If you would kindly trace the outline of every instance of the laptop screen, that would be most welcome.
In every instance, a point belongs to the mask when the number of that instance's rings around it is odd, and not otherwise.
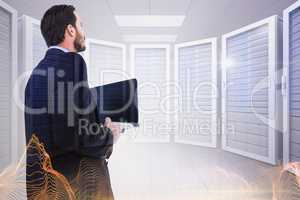
[[[137,86],[137,79],[131,79],[129,80],[123,81],[109,84],[93,88],[91,90],[96,90],[94,94],[96,94],[97,109],[98,119],[101,124],[105,121],[105,117],[110,117],[113,122],[119,122],[130,123],[137,127],[138,123],[138,109]]]

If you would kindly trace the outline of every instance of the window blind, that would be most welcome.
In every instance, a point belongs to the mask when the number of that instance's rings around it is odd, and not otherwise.
[[[278,56],[277,55],[277,30],[277,17],[275,16],[248,26],[223,36],[223,98],[223,109],[224,113],[223,124],[223,149],[275,165],[278,159],[279,147],[278,140],[279,134],[277,133],[280,122],[275,114],[279,112],[280,102],[277,94],[276,85]]]
[[[139,142],[169,142],[168,122],[169,120],[168,109],[168,103],[163,100],[168,95],[168,85],[167,87],[169,77],[168,73],[169,69],[169,47],[164,45],[151,46],[143,45],[133,45],[131,51],[133,71],[134,77],[136,77],[139,83],[138,92],[139,105],[140,127],[136,131],[134,141]]]
[[[13,105],[12,92],[13,85],[12,84],[15,78],[13,73],[16,68],[16,61],[15,63],[16,55],[16,48],[15,43],[17,39],[15,34],[16,28],[16,11],[0,0],[0,169],[6,168],[8,164],[15,159],[15,150],[13,145],[16,139],[16,132],[14,128],[17,124],[13,124],[14,117],[16,117],[13,109],[15,105]]]
[[[184,43],[176,45],[175,50],[176,75],[175,79],[181,91],[180,95],[178,115],[177,119],[178,129],[176,132],[175,142],[191,144],[212,147],[216,147],[217,127],[217,115],[216,111],[217,103],[216,99],[217,93],[217,84],[216,75],[217,71],[216,38],[207,40]]]
[[[125,46],[121,44],[112,43],[104,41],[89,40],[87,41],[88,45],[87,52],[86,56],[89,79],[89,83],[91,87],[112,83],[127,79],[127,74],[125,71],[125,66],[126,62],[125,57]]]
[[[285,139],[284,146],[284,163],[293,162],[300,162],[300,96],[300,1],[287,8],[284,12],[284,41],[286,41],[284,49],[284,63],[285,63],[283,84],[285,90],[283,91],[284,97],[284,135]]]
[[[18,54],[19,59],[18,62],[18,73],[20,77],[23,73],[27,73],[28,75],[20,88],[19,96],[23,104],[24,101],[25,87],[28,80],[30,74],[34,67],[36,67],[39,63],[44,57],[48,48],[40,30],[40,21],[25,15],[18,19],[18,39],[19,37]],[[26,147],[25,130],[24,109],[18,108],[18,154],[20,158],[24,152],[24,148]]]
[[[37,66],[42,59],[43,59],[48,48],[44,39],[42,35],[40,30],[40,26],[39,23],[32,23],[32,58],[33,56],[32,61],[33,59],[32,63],[33,67]]]

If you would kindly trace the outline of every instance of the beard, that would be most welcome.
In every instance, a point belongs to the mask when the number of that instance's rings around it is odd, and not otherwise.
[[[78,53],[86,50],[85,41],[85,37],[80,35],[77,31],[76,39],[75,37],[74,43],[74,47],[75,49]]]

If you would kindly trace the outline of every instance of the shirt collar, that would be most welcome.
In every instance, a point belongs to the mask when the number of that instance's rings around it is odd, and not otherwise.
[[[56,46],[51,46],[47,49],[59,49],[66,53],[70,52],[69,51],[68,49],[62,47]]]

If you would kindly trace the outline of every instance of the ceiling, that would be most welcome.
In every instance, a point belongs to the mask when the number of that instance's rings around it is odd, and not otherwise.
[[[137,35],[145,34],[149,35],[153,34],[174,35],[178,35],[177,42],[202,39],[209,37],[219,37],[223,34],[246,25],[275,14],[281,15],[283,10],[297,0],[150,0],[59,0],[4,0],[13,7],[17,9],[20,15],[25,14],[38,19],[41,18],[46,9],[55,4],[73,4],[77,9],[83,20],[88,37],[99,39],[117,41],[122,41],[122,35],[129,35],[133,34]],[[178,28],[121,28],[117,26],[113,15],[146,15],[144,14],[161,15],[186,15],[185,21],[182,27]]]
[[[105,0],[110,8],[113,15],[187,15],[187,14],[192,3],[192,0],[174,0],[170,1],[154,0],[128,0],[124,1],[116,0]],[[126,38],[129,36],[139,35],[170,35],[176,38],[179,32],[179,28],[159,28],[133,27],[120,27],[120,31],[122,35]],[[162,39],[166,37],[161,37]]]
[[[145,14],[162,15],[185,15],[187,11],[192,0],[174,0],[170,1],[156,0],[106,0],[107,2],[111,7],[114,14],[123,15],[141,15]]]

